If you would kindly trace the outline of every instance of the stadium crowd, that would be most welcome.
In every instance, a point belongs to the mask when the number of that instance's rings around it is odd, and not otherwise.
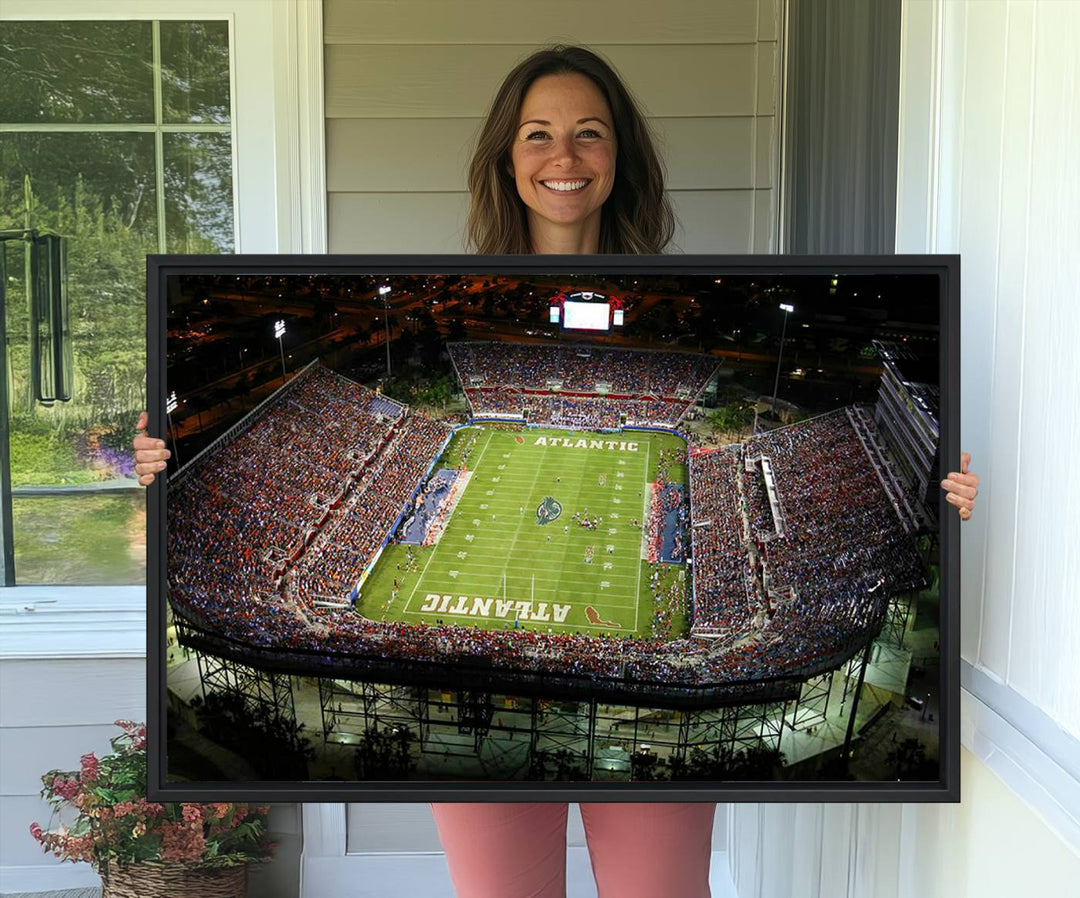
[[[915,546],[905,532],[843,409],[809,421],[778,430],[719,452],[696,453],[691,460],[691,497],[693,516],[694,629],[726,629],[737,638],[764,630],[764,641],[790,648],[793,661],[828,654],[832,647],[878,628],[888,595],[922,586],[926,580]],[[786,512],[785,536],[766,540],[762,534],[776,534],[758,459],[768,457]],[[781,604],[775,598],[782,591],[790,597]]]
[[[405,408],[317,365],[308,368],[255,414],[249,427],[229,442],[212,448],[174,483],[170,496],[169,528],[170,580],[186,592],[224,589],[261,594],[277,589],[286,562],[298,562],[290,573],[287,595],[341,599],[350,589],[409,501],[450,430],[445,424],[423,416],[405,416]],[[396,410],[398,417],[392,419],[385,410]]]
[[[530,344],[499,342],[464,342],[447,345],[463,384],[501,385],[532,389],[545,389],[552,381],[559,381],[563,390],[596,392],[597,384],[607,384],[610,392],[629,395],[681,398],[686,394],[696,395],[717,367],[712,357],[697,353],[623,349],[569,344]]]
[[[204,453],[170,484],[169,583],[174,611],[193,626],[243,645],[303,653],[308,659],[345,655],[387,660],[470,661],[537,672],[685,683],[721,683],[808,674],[852,651],[871,634],[884,594],[921,583],[920,567],[842,412],[753,439],[745,452],[769,455],[789,515],[789,534],[768,544],[748,545],[750,509],[742,495],[759,487],[737,448],[690,458],[695,628],[727,626],[742,633],[761,608],[758,562],[764,562],[774,586],[792,586],[792,600],[769,610],[764,632],[750,639],[605,638],[527,628],[495,630],[474,626],[374,622],[347,608],[315,608],[312,600],[337,597],[340,605],[407,509],[451,432],[447,424],[419,415],[315,365],[251,415],[246,427]],[[666,630],[670,602],[664,600],[658,632]]]
[[[734,445],[721,450],[695,453],[690,460],[690,497],[693,526],[691,546],[694,589],[694,627],[743,629],[754,611],[748,604],[748,584],[754,581],[744,538],[738,478],[743,456],[740,446]]]
[[[554,345],[475,342],[448,344],[450,352],[474,415],[515,415],[536,423],[560,427],[595,429],[613,429],[625,424],[675,426],[687,411],[717,366],[709,356],[690,353]]]
[[[785,510],[787,537],[762,544],[772,580],[794,587],[802,603],[817,616],[862,627],[868,610],[879,603],[862,601],[862,596],[881,580],[889,594],[924,586],[925,574],[912,538],[905,532],[891,500],[872,467],[844,409],[752,439],[745,445],[748,454],[769,456]],[[772,527],[759,510],[752,525],[756,531]],[[744,469],[743,478],[755,476]]]
[[[517,390],[503,387],[466,388],[465,393],[474,417],[503,416],[526,419],[531,423],[560,427],[597,430],[616,429],[624,425],[646,425],[674,427],[690,407],[690,402],[666,399],[639,399],[611,394],[602,396]]]
[[[406,418],[403,425],[386,445],[377,462],[365,475],[364,481],[340,508],[331,513],[318,538],[300,559],[294,570],[300,595],[320,593],[339,596],[346,595],[393,531],[404,510],[412,507],[412,501],[428,468],[440,451],[449,434],[449,428],[443,423],[413,414]]]

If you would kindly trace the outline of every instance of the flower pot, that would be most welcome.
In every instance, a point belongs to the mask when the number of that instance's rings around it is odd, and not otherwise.
[[[247,866],[243,865],[207,870],[174,863],[141,863],[132,865],[124,869],[114,866],[106,874],[102,874],[102,898],[183,898],[246,898]]]

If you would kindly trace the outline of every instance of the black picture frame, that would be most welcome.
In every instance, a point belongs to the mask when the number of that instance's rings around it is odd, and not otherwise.
[[[167,763],[166,600],[166,478],[160,476],[147,492],[147,690],[150,798],[161,801],[355,802],[360,801],[668,801],[958,802],[960,798],[959,519],[941,493],[938,505],[940,568],[939,780],[933,781],[754,781],[632,782],[322,781],[170,782]],[[220,256],[152,255],[147,258],[147,385],[151,435],[166,434],[168,280],[171,276],[276,274],[281,275],[551,275],[585,274],[681,276],[814,276],[931,275],[938,284],[938,382],[940,386],[940,459],[959,459],[960,385],[960,256],[949,255],[845,256],[639,256],[281,255]]]

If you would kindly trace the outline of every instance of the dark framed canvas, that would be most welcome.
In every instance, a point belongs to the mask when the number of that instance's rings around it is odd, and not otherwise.
[[[937,484],[959,456],[959,257],[283,256],[151,256],[148,263],[150,432],[165,439],[173,455],[148,500],[148,674],[152,795],[162,800],[551,800],[954,801],[959,800],[959,522]]]

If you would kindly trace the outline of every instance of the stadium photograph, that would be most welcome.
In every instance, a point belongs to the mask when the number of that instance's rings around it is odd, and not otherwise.
[[[168,713],[166,777],[175,782],[418,782],[937,781],[939,776],[941,679],[938,517],[938,278],[924,274],[704,275],[217,274],[171,274],[166,297],[166,438],[172,453],[167,480],[163,663]]]

